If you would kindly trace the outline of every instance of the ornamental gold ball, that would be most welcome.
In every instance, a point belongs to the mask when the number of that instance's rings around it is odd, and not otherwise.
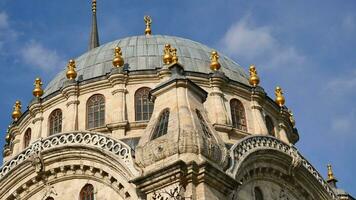
[[[164,50],[164,54],[163,59],[164,64],[170,64],[172,63],[172,59],[171,48],[170,44],[165,44]]]
[[[41,85],[42,87],[42,82],[40,78],[36,78],[34,84],[35,87],[33,91],[33,95],[38,98],[39,96],[40,98],[43,94],[44,93],[42,88]]]
[[[70,59],[67,67],[68,68],[66,73],[66,77],[70,80],[75,79],[77,75],[77,72],[75,70],[75,61],[71,59],[71,61]]]
[[[117,67],[120,66],[120,67],[124,65],[124,61],[122,57],[121,47],[120,49],[120,47],[116,47],[114,50],[115,55],[113,61],[112,60],[113,66]]]
[[[12,118],[16,121],[19,119],[22,114],[21,111],[21,103],[20,101],[16,101],[14,107],[13,113],[12,114]]]
[[[282,89],[278,86],[277,86],[275,90],[275,94],[276,98],[275,101],[280,107],[284,107],[283,106],[285,103],[285,98],[284,98]]]
[[[210,66],[211,70],[216,71],[220,69],[221,67],[221,66],[218,60],[219,58],[219,54],[218,56],[217,50],[216,52],[215,50],[211,52],[211,61]]]
[[[249,81],[250,85],[254,86],[255,88],[260,82],[260,80],[258,74],[257,76],[257,71],[254,65],[251,65],[249,68],[250,76]]]

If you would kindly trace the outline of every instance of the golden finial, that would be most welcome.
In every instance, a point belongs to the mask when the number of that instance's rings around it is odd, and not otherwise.
[[[42,86],[43,84],[40,78],[36,78],[34,84],[35,87],[33,91],[33,95],[38,98],[42,96],[44,92],[43,91]]]
[[[281,107],[283,107],[285,102],[285,98],[284,98],[282,89],[281,89],[278,85],[275,90],[275,97],[276,95],[275,102]]]
[[[151,26],[152,20],[150,16],[146,15],[145,17],[144,15],[144,20],[146,25],[145,34],[146,35],[151,35]]]
[[[67,70],[66,75],[67,79],[71,80],[76,78],[77,74],[77,72],[75,70],[76,66],[75,65],[75,61],[71,59],[70,61],[69,59],[69,62],[67,66]]]
[[[211,58],[211,62],[210,66],[211,70],[216,71],[220,69],[221,67],[221,66],[218,60],[219,60],[219,56],[217,51],[213,50],[211,53],[210,60]]]
[[[169,44],[165,44],[164,50],[164,54],[163,59],[164,64],[168,65],[172,63],[172,58],[171,49],[171,45]]]
[[[97,4],[96,0],[92,0],[92,12],[95,13],[96,13],[97,5]]]
[[[178,63],[177,50],[176,48],[172,48],[171,50],[172,54],[172,62],[174,63]]]
[[[255,65],[251,65],[249,68],[250,76],[249,81],[250,85],[252,85],[254,87],[258,86],[258,85],[260,81],[258,74],[257,76],[257,71]]]
[[[329,164],[327,165],[328,171],[328,180],[326,181],[329,181],[336,180],[333,173],[331,164]]]
[[[21,106],[22,108],[21,103],[18,99],[15,103],[16,104],[12,107],[14,108],[12,115],[12,118],[16,121],[19,119],[22,114],[21,111]]]
[[[124,58],[123,60],[122,55],[121,49],[120,47],[116,47],[114,50],[114,58],[112,62],[115,67],[122,67],[124,64]]]

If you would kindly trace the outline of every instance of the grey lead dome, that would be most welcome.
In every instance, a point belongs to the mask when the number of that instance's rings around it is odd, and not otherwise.
[[[81,77],[81,80],[86,80],[105,75],[111,71],[112,65],[112,61],[114,54],[114,48],[118,46],[121,47],[126,66],[129,71],[147,70],[161,68],[163,65],[162,57],[163,53],[164,45],[168,43],[172,45],[172,47],[177,48],[177,54],[179,58],[179,62],[183,65],[186,71],[206,73],[210,73],[210,54],[213,49],[194,41],[182,38],[172,36],[156,35],[147,36],[143,35],[141,36],[135,36],[117,40],[107,43],[89,51],[75,59],[77,69],[78,77]],[[248,78],[242,67],[232,60],[220,53],[220,57],[219,61],[221,65],[221,71],[224,72],[226,76],[233,80],[246,84],[248,84]],[[66,70],[63,70],[49,83],[45,90],[45,96],[46,96],[60,89],[66,79]]]

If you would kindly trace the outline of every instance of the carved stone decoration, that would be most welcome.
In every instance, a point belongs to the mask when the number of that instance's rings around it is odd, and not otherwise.
[[[57,196],[58,195],[53,185],[52,187],[50,184],[46,183],[45,186],[45,194],[43,195],[42,200],[45,200],[49,197]]]
[[[288,171],[289,175],[294,176],[294,173],[296,169],[297,168],[301,165],[302,161],[302,159],[295,147],[294,148],[291,144],[289,151],[289,154],[292,158],[292,160]]]
[[[56,134],[46,138],[37,140],[19,154],[8,161],[0,168],[0,178],[6,175],[13,169],[17,166],[24,162],[31,161],[36,169],[36,172],[40,172],[45,169],[43,167],[43,162],[41,156],[41,152],[54,148],[70,145],[77,145],[81,146],[84,145],[92,147],[101,149],[101,151],[107,151],[113,154],[118,157],[130,172],[135,175],[140,174],[134,166],[131,149],[128,145],[121,141],[116,140],[98,133],[90,132],[67,132],[69,133]]]
[[[183,200],[192,199],[192,197],[184,197],[185,189],[181,184],[173,184],[170,189],[159,190],[154,192],[152,199],[155,200]]]
[[[34,153],[30,155],[29,162],[30,160],[31,164],[34,168],[36,173],[40,173],[44,171],[45,170],[44,167],[45,167],[41,153],[41,151],[35,151]]]

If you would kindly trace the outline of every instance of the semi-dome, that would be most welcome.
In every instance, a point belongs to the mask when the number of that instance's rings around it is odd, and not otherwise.
[[[126,69],[130,71],[145,70],[150,70],[160,68],[163,64],[162,58],[164,45],[168,43],[172,46],[177,49],[177,53],[179,57],[179,61],[184,67],[186,71],[205,73],[210,73],[210,56],[212,49],[200,43],[191,40],[178,37],[161,35],[151,35],[147,36],[144,35],[140,36],[133,36],[113,41],[100,46],[89,51],[75,59],[79,80],[86,80],[104,75],[110,72],[112,68],[112,61],[115,47],[119,46],[122,50]],[[221,71],[225,73],[226,76],[233,80],[246,84],[248,84],[248,77],[241,66],[229,58],[220,53],[220,57],[219,61],[221,65]],[[56,91],[61,88],[66,79],[65,70],[61,72],[50,82],[45,90],[45,95],[48,95]]]

